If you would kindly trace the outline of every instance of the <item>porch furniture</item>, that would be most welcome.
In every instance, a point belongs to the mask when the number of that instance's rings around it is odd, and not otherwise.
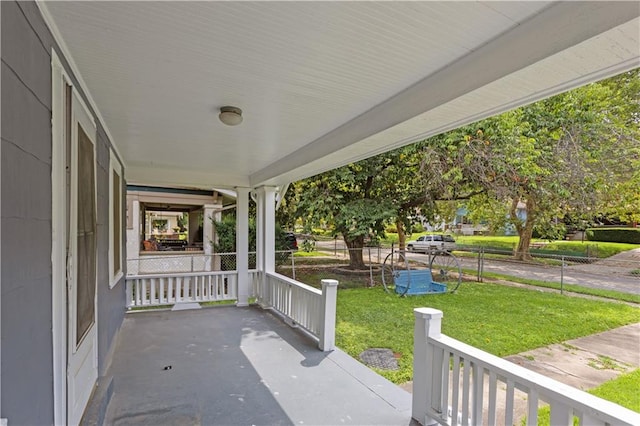
[[[426,294],[436,294],[445,293],[447,290],[447,285],[445,284],[433,281],[432,275],[430,270],[424,269],[426,270],[404,270],[396,271],[394,276],[395,292],[399,294],[419,295]]]

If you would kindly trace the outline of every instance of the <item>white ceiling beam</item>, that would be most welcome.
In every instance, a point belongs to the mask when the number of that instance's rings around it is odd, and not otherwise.
[[[174,169],[160,166],[149,166],[131,165],[125,172],[127,184],[134,185],[148,185],[170,187],[181,187],[205,189],[220,188],[231,189],[238,186],[243,187],[249,187],[249,180],[247,176],[239,175],[233,176],[226,172],[217,172],[213,170],[206,172],[195,170]]]
[[[511,29],[495,39],[366,112],[298,150],[255,173],[250,178],[251,186],[276,182],[278,177],[303,168],[311,161],[321,158],[424,113],[499,79],[523,69],[535,63],[630,21],[640,16],[640,4],[636,2],[562,2],[553,4],[527,21]],[[397,141],[389,141],[390,145]]]

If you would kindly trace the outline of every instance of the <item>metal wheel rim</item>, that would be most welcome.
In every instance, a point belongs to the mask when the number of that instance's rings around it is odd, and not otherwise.
[[[457,280],[453,280],[455,287],[452,289],[448,289],[448,292],[455,292],[460,286],[462,278],[462,271],[458,258],[452,254],[447,252],[437,252],[431,257],[429,266],[433,279],[437,282],[444,281],[449,286],[451,282],[447,278],[453,274],[457,274]],[[436,266],[436,270],[434,270],[434,265]]]

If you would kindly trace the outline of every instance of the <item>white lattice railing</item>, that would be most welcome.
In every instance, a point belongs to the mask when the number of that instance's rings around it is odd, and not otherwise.
[[[333,349],[335,345],[335,321],[337,288],[338,282],[334,280],[322,280],[322,291],[277,273],[264,273],[262,279],[258,281],[256,295],[259,303],[264,307],[272,308],[284,316],[292,323],[305,329],[319,340],[319,346],[321,350],[328,351]]]
[[[237,300],[237,271],[217,271],[215,272],[197,272],[177,274],[165,274],[128,276],[126,280],[127,308],[142,306],[154,306],[172,304],[184,302],[200,302],[230,300]]]
[[[525,394],[526,402],[526,425],[537,425],[539,403],[544,402],[550,405],[550,425],[572,426],[574,415],[581,425],[640,425],[640,414],[527,369],[441,334],[442,311],[418,307],[415,311],[414,348],[413,417],[425,426],[437,424],[447,425],[520,424],[515,414],[516,390]],[[502,395],[502,388],[506,388],[506,395]]]
[[[166,251],[164,252],[142,252],[139,258],[135,258],[127,259],[127,275],[132,276],[160,274],[179,274],[193,272],[203,272],[210,271],[231,270],[235,269],[236,253],[225,253],[205,254],[201,252],[175,251]]]

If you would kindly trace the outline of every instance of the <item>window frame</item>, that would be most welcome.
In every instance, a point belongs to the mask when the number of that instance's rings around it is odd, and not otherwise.
[[[111,148],[110,153],[109,180],[109,282],[110,288],[114,288],[124,275],[124,238],[123,203],[124,199],[123,188],[123,169],[120,162]],[[115,232],[118,232],[120,249],[118,251],[119,255],[119,259],[115,259]],[[118,221],[119,225],[117,230],[113,229],[116,225],[115,196],[119,201]],[[118,176],[120,186],[116,189],[114,186],[114,175]],[[115,267],[119,264],[119,268]]]

